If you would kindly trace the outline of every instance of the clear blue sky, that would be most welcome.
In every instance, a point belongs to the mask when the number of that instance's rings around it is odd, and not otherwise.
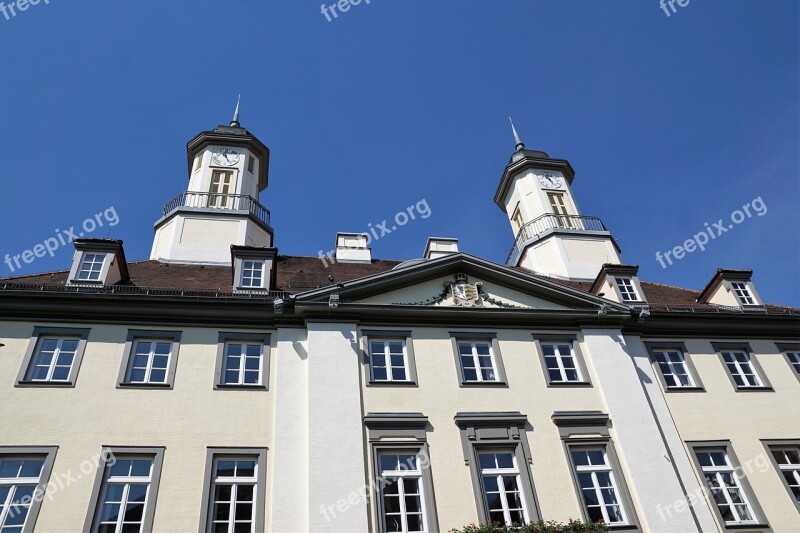
[[[766,301],[800,306],[800,146],[798,0],[694,0],[667,18],[656,0],[515,0],[485,1],[365,0],[329,23],[320,11],[321,0],[137,1],[44,0],[8,20],[0,15],[2,58],[0,124],[2,197],[0,255],[19,253],[113,205],[120,219],[116,226],[95,231],[91,236],[124,239],[128,260],[147,259],[152,241],[152,226],[164,204],[187,186],[185,142],[199,132],[230,120],[237,93],[242,93],[242,123],[272,149],[270,185],[260,199],[271,211],[280,253],[310,255],[332,247],[336,231],[362,231],[425,198],[432,213],[373,243],[373,257],[402,260],[421,256],[428,235],[459,237],[461,250],[502,263],[514,239],[507,219],[491,200],[514,145],[506,118],[511,113],[528,147],[570,160],[576,172],[573,190],[584,214],[600,216],[619,242],[625,263],[639,264],[642,279],[701,289],[718,267],[753,268],[756,286]],[[759,196],[768,208],[665,270],[655,260],[655,252],[668,250]],[[68,268],[72,251],[63,249],[16,272],[23,274]],[[11,273],[0,263],[0,277]]]

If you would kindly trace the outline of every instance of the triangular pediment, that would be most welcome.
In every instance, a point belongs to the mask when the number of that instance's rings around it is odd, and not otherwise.
[[[463,253],[458,253],[436,259],[424,261],[416,261],[400,265],[393,270],[297,295],[297,301],[323,301],[335,293],[343,303],[353,304],[393,306],[454,307],[481,309],[553,310],[597,310],[605,305],[606,309],[626,312],[627,308],[583,291],[537,276],[497,264]]]

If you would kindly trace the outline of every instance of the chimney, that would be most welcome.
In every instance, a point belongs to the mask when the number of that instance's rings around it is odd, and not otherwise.
[[[335,258],[337,262],[346,263],[371,263],[371,251],[368,245],[369,236],[365,233],[351,233],[339,232],[336,237]]]
[[[427,241],[424,254],[424,258],[429,259],[436,259],[450,254],[459,253],[457,238],[429,237]]]

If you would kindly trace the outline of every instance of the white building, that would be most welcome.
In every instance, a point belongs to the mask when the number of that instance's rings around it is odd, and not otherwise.
[[[232,123],[198,135],[187,144],[189,189],[163,207],[149,260],[127,263],[121,241],[78,239],[71,267],[58,272],[0,280],[0,533],[87,531],[341,532],[444,531],[477,521],[604,520],[613,530],[655,532],[800,531],[800,310],[762,303],[749,271],[719,270],[702,292],[640,281],[636,266],[623,264],[617,243],[599,218],[582,214],[570,187],[576,175],[568,161],[526,149],[519,139],[493,199],[508,215],[516,239],[506,265],[459,252],[457,239],[430,238],[423,258],[403,262],[374,260],[363,236],[339,232],[333,265],[314,257],[282,256],[274,247],[268,210],[257,201],[268,182],[269,149],[238,123],[238,112]]]

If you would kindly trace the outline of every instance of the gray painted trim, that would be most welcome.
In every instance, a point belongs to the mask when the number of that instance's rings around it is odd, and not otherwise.
[[[457,376],[459,380],[459,387],[508,387],[504,365],[496,334],[490,333],[482,333],[474,334],[459,332],[450,332],[451,338],[451,345],[456,367]],[[467,381],[465,380],[458,347],[458,342],[471,340],[480,341],[490,341],[496,367],[495,369],[497,380],[493,382],[483,381]]]
[[[764,512],[760,506],[750,485],[747,476],[738,459],[729,440],[719,440],[717,441],[687,441],[686,445],[690,451],[689,455],[698,477],[698,482],[703,489],[703,493],[709,506],[714,514],[718,525],[722,531],[733,531],[745,529],[750,533],[768,533],[772,531],[769,525]],[[736,472],[744,474],[738,477],[753,509],[760,521],[757,524],[726,526],[716,502],[709,498],[709,490],[704,478],[701,466],[697,458],[697,451],[707,448],[724,448]]]
[[[149,330],[129,329],[126,340],[122,361],[118,375],[117,388],[173,389],[174,381],[176,371],[182,331]],[[134,343],[139,339],[171,340],[172,344],[172,351],[166,378],[168,379],[165,384],[144,383],[142,384],[129,382],[128,372],[131,362]]]
[[[90,328],[72,328],[35,326],[33,331],[18,374],[15,386],[34,387],[75,387],[78,373],[87,345]],[[52,382],[30,381],[29,376],[30,368],[41,336],[52,336],[79,337],[79,342],[67,382]]]
[[[370,442],[378,441],[382,439],[391,438],[411,438],[421,441],[426,441],[426,433],[428,426],[428,418],[421,413],[368,413],[364,418],[364,423],[367,428],[368,438]]]
[[[480,521],[489,521],[489,515],[485,500],[477,455],[481,449],[504,449],[513,450],[516,458],[521,480],[521,486],[525,494],[526,509],[530,520],[535,522],[541,519],[541,515],[537,495],[530,468],[532,458],[526,433],[528,425],[526,416],[518,412],[489,412],[485,413],[458,413],[454,418],[456,424],[459,428],[465,465],[469,467],[476,505]]]
[[[559,433],[562,439],[568,438],[574,435],[599,435],[606,438],[610,438],[609,428],[610,424],[609,415],[600,411],[555,411],[551,416],[552,421],[558,428]]]
[[[589,518],[580,485],[578,481],[576,468],[573,462],[571,453],[572,449],[589,448],[603,448],[609,460],[621,501],[628,517],[628,523],[624,525],[608,525],[611,532],[620,530],[641,532],[642,528],[632,499],[630,490],[619,461],[613,440],[606,437],[601,438],[562,438],[570,469],[574,487],[584,521],[588,522]]]
[[[539,334],[533,333],[535,349],[538,355],[541,367],[548,387],[564,388],[565,387],[587,387],[592,385],[582,352],[577,341],[577,336],[573,334],[560,335],[546,334]],[[580,374],[580,379],[576,381],[552,381],[547,366],[542,348],[541,341],[547,341],[544,343],[557,342],[564,342],[570,345],[576,366]]]
[[[776,346],[783,356],[790,368],[790,372],[795,375],[800,383],[800,370],[796,370],[789,357],[787,352],[800,353],[800,343],[785,343],[775,342]]]
[[[150,487],[146,504],[142,526],[144,531],[152,531],[155,511],[165,450],[165,447],[129,447],[107,446],[103,445],[99,456],[96,473],[83,531],[87,533],[94,530],[95,520],[99,510],[98,506],[108,467],[116,463],[118,456],[152,456],[153,460]]]
[[[39,478],[39,482],[34,490],[34,498],[31,500],[27,518],[22,533],[33,533],[35,530],[35,525],[42,503],[53,467],[56,456],[58,450],[58,446],[0,446],[0,456],[16,455],[21,456],[38,456],[45,455],[45,460]]]
[[[251,456],[257,458],[258,472],[256,479],[257,486],[254,497],[255,507],[255,531],[260,532],[265,531],[265,514],[267,486],[266,482],[267,478],[266,472],[268,448],[262,448],[207,447],[205,471],[202,494],[200,522],[198,532],[209,532],[208,519],[211,512],[210,504],[211,496],[211,487],[213,471],[213,465],[215,457],[226,456]]]
[[[218,336],[217,350],[215,368],[215,373],[213,389],[235,389],[237,390],[246,389],[269,390],[270,376],[270,369],[272,360],[271,353],[271,334],[267,333],[250,333],[220,332]],[[227,384],[223,383],[224,356],[225,344],[230,341],[258,341],[263,343],[262,362],[262,383],[255,385],[245,385]]]
[[[664,392],[705,392],[705,388],[698,372],[692,360],[689,356],[685,343],[681,341],[669,342],[655,342],[643,341],[648,353],[651,364]],[[669,387],[666,382],[660,367],[657,362],[654,355],[654,351],[668,349],[678,350],[682,354],[683,362],[696,385],[692,387]]]
[[[726,342],[710,342],[717,355],[729,380],[735,391],[741,392],[758,391],[756,392],[774,391],[766,374],[757,359],[749,343],[745,342],[736,343]],[[762,386],[754,387],[741,387],[737,385],[726,363],[722,354],[723,351],[745,351],[748,355],[749,360],[755,372],[762,382]]]
[[[80,245],[76,244],[71,267],[67,280],[67,285],[84,285],[88,286],[105,285],[111,265],[116,255],[116,244],[111,251],[108,246],[84,245]],[[98,280],[83,280],[77,279],[78,273],[84,257],[88,253],[100,255],[101,254],[105,255]]]
[[[428,443],[424,441],[417,442],[407,441],[371,443],[373,482],[379,485],[371,487],[375,492],[375,502],[374,509],[377,531],[382,533],[386,531],[383,519],[382,477],[380,473],[379,455],[383,452],[400,451],[409,451],[418,450],[422,484],[425,497],[425,511],[428,525],[427,530],[433,532],[440,531],[438,518],[436,510],[435,495],[431,470],[431,463]]]
[[[778,464],[771,452],[771,448],[794,447],[800,448],[800,440],[796,439],[762,439],[761,441],[763,445],[775,471],[781,482],[787,491],[789,497],[797,509],[798,513],[800,513],[800,502],[798,502],[786,480],[782,473]]]
[[[416,368],[416,361],[413,343],[412,332],[409,330],[371,330],[367,329],[360,332],[362,341],[361,340],[362,363],[364,364],[367,377],[367,386],[394,387],[414,387],[418,386],[418,378]],[[408,373],[406,381],[391,381],[375,380],[373,376],[373,371],[371,362],[370,341],[371,337],[374,340],[386,339],[390,340],[395,339],[401,339],[404,343],[404,347],[407,360]]]

